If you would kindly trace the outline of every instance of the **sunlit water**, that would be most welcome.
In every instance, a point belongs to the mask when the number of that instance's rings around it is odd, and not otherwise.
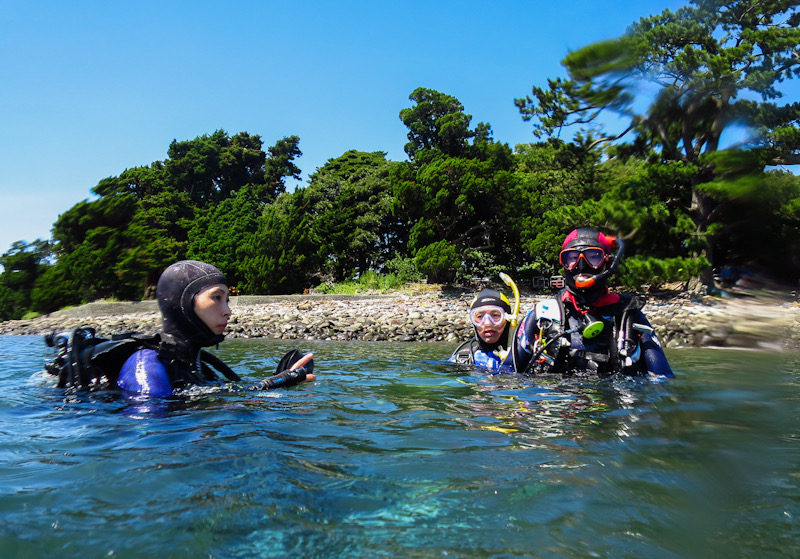
[[[677,378],[661,385],[634,381],[555,383],[509,375],[494,376],[442,362],[452,348],[444,344],[305,342],[299,348],[316,353],[317,382],[281,391],[240,393],[202,391],[166,401],[128,402],[112,392],[64,393],[41,368],[48,353],[40,337],[0,337],[0,557],[611,557],[650,558],[705,557],[800,557],[800,416],[800,359],[795,355],[713,350],[674,350],[669,353]],[[224,343],[218,354],[249,380],[270,375],[280,355],[296,346],[267,340],[233,340]]]

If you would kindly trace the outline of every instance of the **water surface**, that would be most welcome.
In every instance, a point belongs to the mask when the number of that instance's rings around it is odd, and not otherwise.
[[[256,392],[201,390],[166,400],[126,401],[113,392],[64,392],[41,369],[48,352],[40,337],[5,336],[0,351],[0,556],[5,557],[603,557],[800,557],[800,485],[797,472],[800,455],[800,359],[797,355],[715,350],[673,350],[668,353],[677,378],[664,383],[619,380],[603,382],[560,382],[507,375],[488,375],[470,368],[441,363],[453,347],[435,343],[305,342],[299,348],[316,353],[318,382],[280,391]],[[250,381],[270,375],[282,354],[296,346],[284,341],[230,340],[217,353]]]

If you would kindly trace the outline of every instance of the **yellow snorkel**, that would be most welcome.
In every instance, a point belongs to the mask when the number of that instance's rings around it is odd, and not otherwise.
[[[515,283],[510,276],[503,272],[498,275],[504,283],[512,289],[515,299],[514,307],[512,309],[512,313],[510,319],[510,326],[508,334],[507,346],[509,350],[512,348],[517,324],[520,306],[520,296],[519,291]]]

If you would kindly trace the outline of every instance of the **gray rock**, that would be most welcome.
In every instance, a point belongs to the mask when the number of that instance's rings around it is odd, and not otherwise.
[[[406,295],[346,297],[330,296],[232,297],[233,313],[227,338],[258,338],[385,341],[413,341],[434,340],[455,343],[473,336],[473,329],[466,316],[472,293],[455,297],[431,295],[410,296]],[[800,308],[795,300],[726,300],[704,297],[700,299],[680,296],[669,300],[649,301],[644,310],[666,348],[718,346],[758,348],[771,351],[777,348],[800,349]],[[160,326],[160,316],[153,301],[126,303],[92,303],[34,319],[0,322],[0,335],[41,334],[68,330],[85,325],[94,326],[102,337],[128,330],[154,334]],[[528,312],[545,294],[527,294],[522,297],[521,314]]]

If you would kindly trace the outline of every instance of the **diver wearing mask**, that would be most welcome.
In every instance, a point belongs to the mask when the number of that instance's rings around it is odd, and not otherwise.
[[[613,293],[608,290],[607,280],[618,268],[624,252],[624,243],[615,237],[606,235],[590,227],[582,227],[574,230],[564,239],[559,257],[566,285],[555,298],[540,301],[521,323],[514,346],[514,361],[518,371],[539,374],[585,374],[608,376],[618,373],[636,376],[672,377],[673,373],[654,330],[641,310],[644,305],[634,295]]]
[[[493,289],[483,289],[472,301],[469,312],[469,317],[475,333],[473,338],[461,344],[453,353],[449,359],[450,362],[474,365],[494,371],[501,370],[513,370],[513,362],[511,354],[508,350],[509,335],[515,318],[511,313],[511,306],[505,295]]]

